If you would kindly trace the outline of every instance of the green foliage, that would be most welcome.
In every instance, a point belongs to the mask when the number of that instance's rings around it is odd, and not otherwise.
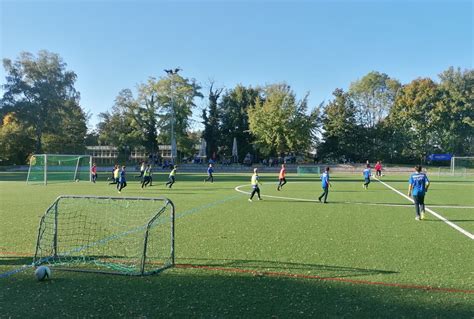
[[[140,84],[138,87],[138,97],[136,103],[129,104],[131,108],[130,113],[133,118],[133,124],[137,127],[135,128],[143,134],[143,145],[148,152],[155,153],[158,149],[158,116],[160,107],[158,93],[155,88],[157,83],[154,78],[150,78],[146,84]]]
[[[359,138],[361,136],[360,132],[360,128],[356,123],[355,117],[356,115],[356,108],[349,95],[341,89],[337,89],[333,92],[334,98],[325,108],[322,116],[323,130],[322,138],[323,142],[319,147],[319,153],[322,158],[328,160],[360,160],[362,155],[358,146],[361,141]]]
[[[440,92],[440,101],[437,103],[432,115],[433,121],[436,125],[437,138],[439,141],[439,147],[442,151],[458,155],[469,155],[474,153],[474,70],[463,70],[451,68],[439,74],[441,81],[438,88]]]
[[[178,74],[171,74],[166,77],[162,78],[154,84],[154,89],[157,93],[158,99],[160,105],[158,121],[157,124],[161,132],[158,137],[160,142],[166,144],[170,144],[171,138],[170,134],[172,121],[174,120],[174,127],[178,149],[179,150],[189,155],[194,154],[194,150],[186,147],[189,146],[188,133],[190,126],[190,119],[192,115],[192,110],[196,107],[195,102],[195,98],[202,98],[201,88],[195,80],[184,78]]]
[[[101,121],[98,125],[99,137],[99,143],[107,145],[112,145],[117,146],[122,157],[126,159],[131,148],[136,147],[144,143],[142,131],[137,128],[138,124],[135,120],[132,112],[137,108],[135,100],[132,93],[129,89],[121,90],[115,101],[115,103],[111,110],[100,114]]]
[[[266,87],[264,92],[265,96],[263,100],[259,98],[256,99],[255,105],[248,109],[249,123],[250,132],[255,136],[255,142],[262,154],[266,156],[271,155],[282,155],[289,152],[306,152],[314,143],[315,136],[318,125],[318,112],[315,108],[308,116],[307,95],[301,101],[297,101],[294,93],[288,85],[284,84],[274,84]]]
[[[87,129],[86,124],[86,115],[79,105],[79,94],[74,87],[77,76],[73,71],[66,70],[66,65],[58,54],[40,50],[37,57],[27,52],[21,54],[17,60],[3,59],[3,63],[6,73],[6,83],[3,87],[5,92],[1,101],[1,114],[14,112],[24,126],[33,128],[36,142],[35,148],[29,152],[53,152],[57,151],[56,145],[60,145],[66,141],[68,150],[83,150],[85,137]]]
[[[236,138],[238,149],[238,156],[240,163],[248,153],[253,154],[254,152],[253,145],[254,137],[250,132],[249,127],[248,108],[252,105],[254,105],[257,99],[261,95],[261,90],[257,88],[245,87],[241,85],[237,85],[236,87],[225,92],[219,105],[219,111],[221,120],[221,137],[220,142],[222,150],[225,154],[230,155],[232,151],[233,139]]]
[[[372,128],[387,116],[395,100],[396,95],[401,86],[401,84],[396,80],[391,78],[386,74],[373,71],[363,77],[363,78],[352,83],[349,90],[350,95],[357,109],[356,117],[359,124],[368,128]]]
[[[437,123],[433,119],[433,114],[440,97],[437,84],[428,78],[421,78],[413,81],[409,84],[403,86],[399,92],[394,105],[389,116],[389,120],[395,135],[400,136],[401,143],[396,145],[397,151],[405,157],[422,160],[427,155],[434,150],[434,146],[437,145],[436,135]]]
[[[211,158],[214,153],[217,154],[220,140],[221,133],[220,126],[220,116],[218,108],[218,100],[223,90],[224,89],[217,89],[213,90],[213,84],[212,82],[209,91],[209,110],[207,113],[205,108],[202,114],[204,129],[202,136],[206,140],[207,146],[206,153],[208,158]]]
[[[27,158],[35,144],[33,127],[26,127],[17,119],[14,113],[8,113],[3,119],[3,123],[0,127],[0,165],[22,164],[26,163]]]

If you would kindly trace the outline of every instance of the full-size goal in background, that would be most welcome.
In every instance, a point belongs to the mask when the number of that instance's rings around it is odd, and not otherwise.
[[[474,157],[461,157],[453,156],[451,159],[451,171],[452,175],[458,175],[463,176],[470,175],[474,175]]]
[[[297,173],[298,175],[313,174],[320,174],[320,167],[318,166],[312,166],[307,165],[303,166],[298,166],[297,169]]]
[[[41,218],[38,234],[34,261],[34,265],[48,264],[62,270],[81,271],[130,275],[147,275],[159,272],[174,265],[174,226],[175,212],[173,203],[166,198],[122,197],[76,196],[65,195],[58,197]]]
[[[29,169],[27,179],[27,183],[42,183],[46,185],[48,182],[57,181],[64,181],[68,182],[79,181],[91,181],[91,177],[92,157],[89,155],[70,155],[48,154],[36,154],[31,156]]]

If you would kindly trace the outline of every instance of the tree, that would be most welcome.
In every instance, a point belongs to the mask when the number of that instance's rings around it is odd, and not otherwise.
[[[204,129],[202,136],[205,140],[207,144],[206,154],[210,159],[214,153],[217,154],[220,140],[219,138],[220,134],[220,115],[218,109],[218,100],[223,90],[222,88],[213,90],[213,83],[211,83],[209,91],[209,109],[208,113],[205,108],[202,114]]]
[[[16,117],[15,113],[8,113],[3,118],[2,124],[0,127],[0,165],[23,164],[25,163],[35,144],[34,135],[34,130],[30,127],[25,127]]]
[[[438,134],[439,146],[442,151],[458,155],[469,155],[474,154],[474,69],[461,71],[462,70],[451,67],[439,75],[441,82],[438,88],[440,91],[440,102],[436,103],[433,113],[433,120]]]
[[[395,146],[394,151],[406,158],[413,160],[423,160],[425,156],[434,150],[439,146],[439,140],[437,140],[437,123],[435,123],[433,115],[437,104],[440,100],[440,96],[437,84],[428,78],[419,78],[402,87],[398,94],[389,116],[389,123],[393,130],[394,139],[400,142]]]
[[[322,138],[323,142],[319,146],[318,152],[323,159],[330,160],[360,160],[363,153],[359,152],[358,148],[360,132],[355,120],[356,112],[356,108],[349,95],[341,89],[337,89],[333,92],[334,98],[325,108],[322,116],[323,130]]]
[[[78,154],[84,154],[85,150],[85,144],[87,132],[87,128],[86,124],[87,120],[87,116],[81,108],[77,105],[68,105],[76,102],[73,101],[65,101],[65,107],[59,111],[58,121],[56,124],[56,129],[52,130],[47,130],[43,135],[42,142],[44,150],[49,153]]]
[[[237,85],[236,87],[225,92],[221,99],[219,106],[221,122],[221,137],[220,144],[223,150],[227,154],[231,154],[234,138],[236,139],[239,152],[239,161],[242,161],[246,154],[250,154],[253,153],[253,146],[254,138],[249,129],[248,109],[250,106],[255,104],[256,99],[260,96],[261,90],[257,88],[245,87],[241,85]]]
[[[18,119],[26,127],[33,127],[35,134],[35,149],[36,153],[58,151],[55,145],[59,145],[70,138],[75,138],[71,142],[75,146],[69,145],[70,149],[79,149],[84,146],[84,140],[86,132],[86,117],[79,105],[79,95],[74,86],[77,76],[73,71],[66,70],[66,65],[58,54],[45,51],[39,51],[37,58],[30,53],[22,53],[18,59],[14,62],[9,59],[3,59],[3,64],[7,74],[6,83],[3,87],[5,91],[0,106],[2,115],[14,111]],[[56,142],[51,143],[52,139]]]
[[[315,108],[308,116],[307,95],[301,101],[297,101],[294,93],[288,85],[284,84],[274,84],[266,87],[264,100],[257,98],[255,104],[248,111],[250,132],[254,135],[256,144],[264,155],[278,155],[282,156],[286,153],[291,152],[300,153],[308,151],[314,139],[316,131],[317,118],[318,114]]]
[[[188,130],[190,126],[190,119],[192,115],[192,111],[196,106],[193,100],[197,97],[204,97],[200,92],[201,88],[194,79],[187,79],[182,77],[178,74],[174,73],[162,78],[154,85],[154,89],[157,93],[160,107],[158,112],[159,116],[157,124],[160,130],[159,141],[165,144],[170,144],[171,140],[171,127],[173,123],[178,149],[185,153],[194,153],[193,148],[189,149],[189,144]]]
[[[386,74],[373,71],[366,75],[361,79],[351,83],[349,91],[350,95],[354,102],[357,111],[356,114],[356,118],[359,124],[367,128],[372,128],[387,116],[394,103],[396,95],[401,86],[401,84],[396,80],[391,78]]]
[[[136,103],[130,103],[130,113],[133,117],[136,129],[142,132],[144,145],[146,149],[149,153],[156,153],[158,150],[158,119],[160,106],[158,93],[156,89],[157,81],[153,78],[149,78],[147,83],[139,85],[138,90],[138,97]]]
[[[359,135],[358,140],[361,148],[359,150],[361,154],[366,154],[366,158],[381,159],[386,155],[386,141],[383,139],[386,133],[384,130],[385,126],[384,119],[389,113],[394,103],[396,95],[401,86],[400,82],[391,78],[386,74],[372,71],[360,79],[350,84],[349,92],[350,96],[353,101],[356,108],[356,112],[355,117],[358,125]]]
[[[132,93],[129,89],[123,89],[118,95],[115,100],[112,110],[98,114],[101,119],[98,125],[99,138],[100,144],[111,145],[118,147],[120,159],[127,159],[131,148],[135,147],[139,147],[144,144],[144,141],[142,131],[137,129],[138,123],[136,122],[132,111],[137,108],[135,100]]]

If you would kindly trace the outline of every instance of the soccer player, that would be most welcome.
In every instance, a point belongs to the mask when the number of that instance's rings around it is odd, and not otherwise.
[[[428,190],[430,183],[428,178],[426,174],[422,173],[422,166],[418,164],[415,168],[416,172],[411,175],[409,179],[409,183],[408,196],[412,196],[414,201],[416,214],[415,220],[424,220],[425,205],[424,202],[425,195]]]
[[[367,166],[363,171],[363,174],[365,181],[363,185],[363,188],[367,190],[369,185],[371,181],[370,182],[371,171],[370,166],[368,163]]]
[[[91,168],[91,172],[92,182],[95,183],[96,183],[97,177],[97,168],[95,163],[94,162]]]
[[[127,186],[125,174],[126,174],[125,172],[126,166],[122,166],[122,168],[120,172],[120,177],[119,177],[117,185],[118,193],[121,193],[121,190]]]
[[[377,177],[381,177],[382,175],[382,166],[380,161],[377,161],[376,166],[375,164],[376,175]]]
[[[175,182],[175,178],[177,167],[176,165],[175,165],[169,175],[169,181],[165,184],[170,188],[172,188],[172,186]]]
[[[281,169],[279,175],[279,183],[277,189],[279,191],[281,190],[283,186],[287,183],[285,176],[286,176],[286,171],[285,164],[282,164]]]
[[[143,188],[147,186],[147,185],[151,183],[151,174],[152,174],[151,170],[151,166],[152,165],[148,164],[144,171],[143,176],[143,178],[141,188]]]
[[[153,186],[153,167],[150,163],[149,165],[150,166],[149,173],[149,182],[150,180],[149,185],[150,187]]]
[[[324,203],[327,203],[327,198],[329,190],[329,187],[332,187],[330,183],[330,177],[329,175],[330,167],[326,167],[325,171],[324,172],[321,177],[323,193],[318,197],[318,199],[320,203],[322,199],[324,196]]]
[[[142,161],[140,167],[140,175],[136,177],[142,178],[143,179],[145,171],[147,167],[147,163],[144,161]]]
[[[119,165],[115,164],[112,175],[113,175],[112,178],[112,182],[108,184],[110,185],[111,184],[118,184],[120,172]]]
[[[256,192],[258,196],[258,200],[262,200],[260,193],[259,184],[261,185],[260,180],[259,182],[258,169],[256,168],[254,168],[254,172],[251,178],[251,183],[253,190],[249,199],[247,200],[251,203],[254,196]]]
[[[207,179],[204,180],[204,182],[206,182],[210,180],[212,184],[213,182],[213,174],[214,170],[213,169],[212,164],[209,164],[208,169],[207,167],[207,172],[208,176]]]

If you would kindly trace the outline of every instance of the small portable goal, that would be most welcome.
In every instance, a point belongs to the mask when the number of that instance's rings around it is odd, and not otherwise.
[[[126,197],[77,196],[63,195],[57,198],[41,218],[39,227],[34,260],[34,265],[46,264],[64,270],[127,275],[148,275],[160,272],[174,265],[174,233],[175,211],[173,202],[166,198]]]

